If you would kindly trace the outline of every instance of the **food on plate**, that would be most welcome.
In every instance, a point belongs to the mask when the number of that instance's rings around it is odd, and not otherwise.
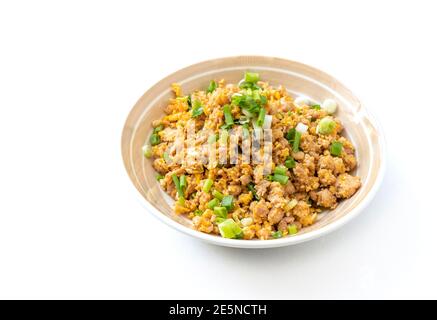
[[[339,107],[336,101],[330,98],[318,103],[305,96],[292,97],[283,86],[274,87],[261,80],[258,73],[246,72],[243,79],[237,84],[213,80],[204,88],[185,94],[177,83],[172,85],[174,96],[165,108],[165,117],[153,120],[153,130],[142,150],[145,157],[150,159],[157,174],[156,178],[161,187],[175,200],[174,209],[176,214],[184,215],[191,219],[196,230],[206,233],[234,239],[275,239],[298,234],[302,228],[313,225],[322,211],[335,209],[341,200],[352,197],[361,186],[360,178],[352,174],[357,165],[354,146],[342,133],[344,128],[335,113]]]

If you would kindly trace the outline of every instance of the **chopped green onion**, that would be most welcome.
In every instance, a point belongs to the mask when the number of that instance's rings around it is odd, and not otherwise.
[[[161,125],[157,126],[156,128],[154,128],[153,132],[156,133],[157,133],[163,130],[164,126],[163,128],[163,125]]]
[[[152,149],[150,145],[148,144],[142,147],[143,154],[146,158],[150,158],[152,155]]]
[[[151,145],[153,146],[157,145],[161,142],[160,137],[158,134],[154,133],[150,136],[150,139],[149,140]]]
[[[172,177],[172,179],[175,185],[177,192],[179,196],[180,197],[184,197],[184,194],[182,189],[181,188],[179,180],[176,174],[173,174]]]
[[[184,196],[179,196],[178,199],[178,203],[183,206],[185,205],[185,200]]]
[[[330,148],[330,153],[335,156],[340,156],[342,152],[343,147],[342,143],[337,141],[333,141]]]
[[[223,201],[224,196],[223,194],[216,190],[213,190],[212,193],[213,196],[221,201],[222,199]]]
[[[293,141],[295,137],[296,130],[295,128],[291,128],[287,133],[286,135],[286,139],[290,141]]]
[[[273,175],[267,175],[266,178],[268,181],[273,181]]]
[[[203,108],[201,104],[197,99],[195,102],[194,100],[194,105],[192,109],[192,117],[194,118],[200,116],[202,113],[203,115]]]
[[[218,206],[220,205],[220,201],[217,199],[216,198],[212,199],[212,200],[208,202],[208,208],[213,209],[213,208]]]
[[[275,231],[277,232],[272,232],[272,237],[276,239],[281,238],[283,235],[281,231]]]
[[[160,174],[159,173],[156,177],[156,180],[159,181],[164,178],[164,176]]]
[[[171,161],[169,154],[166,152],[163,153],[163,158],[166,163],[169,164]]]
[[[282,175],[286,175],[287,170],[288,171],[286,167],[282,166],[277,166],[276,168],[275,166],[274,173],[277,174]]]
[[[245,82],[254,83],[258,82],[260,78],[259,75],[259,73],[249,72],[245,72],[245,76],[244,80]]]
[[[227,209],[224,207],[217,207],[217,206],[213,208],[214,213],[217,217],[222,218],[227,218]]]
[[[225,123],[228,125],[230,125],[234,124],[233,118],[231,113],[231,109],[230,105],[227,104],[223,106],[223,110],[225,119]]]
[[[204,212],[198,209],[194,211],[194,215],[199,216],[201,216],[203,213]]]
[[[297,225],[295,224],[291,224],[293,225],[289,225],[287,229],[288,229],[288,234],[291,235],[296,234],[298,231]]]
[[[257,124],[260,128],[261,127],[264,125],[264,122],[266,114],[266,110],[265,108],[261,108],[259,112],[259,115],[257,120]]]
[[[297,131],[296,130],[294,139],[293,144],[293,152],[298,152],[299,150],[300,141],[301,137],[301,133]]]
[[[289,177],[285,175],[278,174],[274,174],[272,180],[278,182],[283,185],[287,184]]]
[[[183,189],[187,187],[187,179],[185,175],[182,175],[180,178],[180,187]]]
[[[213,80],[211,80],[208,87],[207,91],[208,93],[212,93],[217,87],[217,83]]]
[[[221,205],[227,209],[229,211],[233,209],[233,196],[231,195],[227,195],[225,196],[224,196],[221,202]]]
[[[325,135],[326,134],[331,134],[336,126],[336,122],[329,116],[322,119],[321,119],[316,129],[316,131],[317,133]]]
[[[248,189],[252,192],[254,198],[259,201],[260,200],[259,196],[258,196],[255,188],[253,183],[249,183],[248,185]]]
[[[206,179],[203,185],[202,191],[203,190],[205,192],[209,192],[213,184],[213,180],[211,179]]]
[[[241,238],[242,236],[242,231],[241,229],[235,221],[231,219],[227,219],[218,224],[218,226],[219,230],[222,237],[227,238]]]
[[[284,165],[285,163],[285,167],[287,167],[289,169],[294,168],[296,164],[294,159],[290,157],[286,159]]]
[[[316,105],[312,105],[311,108],[317,110],[321,110],[321,106],[317,104]]]
[[[295,199],[290,200],[287,204],[286,207],[287,210],[291,210],[297,205],[298,201]]]

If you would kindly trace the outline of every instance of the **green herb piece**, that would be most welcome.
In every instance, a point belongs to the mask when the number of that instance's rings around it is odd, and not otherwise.
[[[216,190],[213,190],[212,193],[213,196],[221,201],[223,200],[224,196],[223,194]]]
[[[287,184],[289,177],[285,175],[278,174],[274,174],[272,180],[278,182],[283,185]]]
[[[227,217],[227,209],[224,207],[217,207],[217,206],[213,208],[214,213],[217,217],[226,219]]]
[[[293,142],[293,152],[298,152],[299,150],[300,141],[301,137],[301,133],[297,131],[296,130],[295,135]]]
[[[254,198],[258,201],[260,200],[259,196],[258,196],[255,188],[253,183],[249,183],[247,186],[248,188],[252,193]]]
[[[201,104],[198,100],[195,100],[194,103],[192,110],[192,117],[194,118],[199,116],[203,114],[203,108]]]
[[[260,128],[261,127],[265,124],[264,123],[266,113],[266,109],[265,108],[261,108],[259,112],[259,115],[257,120],[257,124]]]
[[[241,229],[235,221],[231,219],[227,219],[218,224],[218,226],[219,230],[222,237],[227,238],[241,238],[242,236],[242,231]]]
[[[343,147],[342,143],[337,141],[333,141],[330,148],[330,153],[335,156],[337,156],[337,157],[341,155],[343,148]]]
[[[294,159],[290,157],[288,157],[285,161],[285,167],[287,167],[289,169],[294,168],[296,164]]]
[[[152,146],[158,145],[161,141],[160,136],[158,134],[154,133],[150,136],[150,137],[149,141]]]
[[[291,235],[296,234],[298,232],[298,228],[297,228],[296,224],[291,224],[293,225],[289,225],[287,229],[288,230],[288,234]]]
[[[217,83],[213,80],[211,80],[208,87],[207,91],[208,93],[212,93],[217,87]]]
[[[233,200],[234,200],[232,195],[227,195],[225,196],[224,196],[221,202],[221,205],[227,209],[229,211],[231,211],[232,210],[234,205],[233,204]]]
[[[277,232],[272,232],[272,237],[276,239],[281,238],[283,235],[281,231],[275,231]]]
[[[231,109],[230,105],[227,104],[223,106],[223,114],[224,112],[225,121],[226,125],[230,126],[234,124],[234,121],[231,113]]]
[[[258,82],[260,80],[259,73],[251,72],[245,72],[244,82],[254,83]]]
[[[205,192],[209,192],[213,184],[213,180],[211,179],[206,179],[204,182],[202,190]]]
[[[212,199],[212,200],[208,202],[208,208],[213,209],[214,207],[218,207],[220,205],[220,201],[217,199],[216,198]]]
[[[180,197],[184,197],[184,194],[182,188],[181,190],[179,179],[176,174],[173,174],[172,177],[172,179],[175,185],[177,192],[179,196]]]
[[[282,175],[286,175],[286,174],[288,170],[285,166],[277,166],[276,168],[275,166],[274,173],[277,174]]]

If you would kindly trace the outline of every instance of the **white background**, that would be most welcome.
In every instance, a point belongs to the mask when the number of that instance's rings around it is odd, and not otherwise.
[[[0,298],[248,298],[436,298],[437,235],[435,134],[437,130],[436,80],[437,64],[437,11],[433,1],[224,1],[161,1],[1,1],[0,9]],[[277,56],[303,62],[330,73],[348,86],[377,117],[385,131],[388,148],[388,166],[385,179],[375,199],[359,217],[339,230],[320,239],[292,247],[252,251],[211,246],[176,232],[152,217],[137,200],[121,161],[120,140],[123,123],[134,103],[154,83],[175,70],[206,59],[244,54]]]

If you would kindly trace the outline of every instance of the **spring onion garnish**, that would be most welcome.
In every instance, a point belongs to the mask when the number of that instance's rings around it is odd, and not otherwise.
[[[212,193],[213,196],[221,201],[222,199],[223,201],[224,196],[223,194],[216,190],[213,190]]]
[[[287,210],[292,210],[298,203],[299,202],[295,199],[290,200],[287,204],[286,207]]]
[[[181,189],[183,189],[187,187],[187,179],[185,175],[181,175],[180,178],[180,185]]]
[[[175,185],[177,192],[179,196],[180,197],[184,197],[184,194],[182,189],[180,185],[179,179],[176,174],[173,174],[172,177],[172,179]]]
[[[230,105],[227,104],[223,106],[223,111],[225,119],[225,124],[229,126],[234,124],[234,121],[231,113],[231,109]]]
[[[288,157],[285,161],[284,163],[286,168],[287,167],[289,169],[294,168],[296,164],[294,159],[290,157]]]
[[[330,117],[329,116],[322,119],[321,119],[316,129],[316,131],[317,133],[325,135],[326,134],[331,134],[336,126],[336,122]]]
[[[241,229],[236,222],[232,219],[227,219],[218,224],[218,226],[219,230],[222,237],[227,238],[242,238],[242,231]]]
[[[302,106],[305,105],[309,106],[310,104],[310,99],[306,97],[302,96],[297,97],[294,101],[294,104],[298,106]]]
[[[325,110],[328,114],[332,114],[336,112],[337,106],[337,104],[335,100],[331,99],[328,99],[324,100],[321,106],[321,108]]]
[[[301,137],[301,133],[297,131],[296,130],[293,142],[293,152],[298,152],[299,150],[300,141]]]
[[[247,186],[250,191],[251,191],[254,198],[258,201],[260,200],[259,196],[258,196],[255,188],[253,183],[249,183]]]
[[[340,156],[342,152],[343,147],[342,143],[337,141],[333,141],[330,148],[330,153],[335,156]]]
[[[231,195],[227,195],[225,196],[224,196],[221,202],[221,205],[227,209],[229,211],[233,209],[233,196]]]
[[[186,205],[185,204],[185,200],[184,196],[179,196],[178,199],[178,203],[182,206]]]
[[[206,179],[204,182],[202,190],[205,192],[209,192],[213,184],[213,180],[211,179]]]
[[[194,215],[199,216],[201,216],[203,213],[204,212],[198,209],[194,211]]]
[[[155,133],[157,133],[163,130],[164,129],[163,125],[158,125],[160,126],[155,127],[153,131]]]
[[[143,154],[146,158],[150,158],[152,155],[152,149],[150,145],[147,144],[142,147]]]
[[[282,166],[277,166],[276,168],[275,166],[274,173],[277,174],[282,175],[286,175],[286,173],[288,170],[286,167]]]
[[[163,153],[163,158],[166,163],[169,164],[171,161],[169,154],[166,152]]]
[[[281,231],[275,231],[277,232],[272,232],[272,237],[276,239],[281,238],[283,235]]]
[[[259,112],[258,118],[257,120],[257,124],[259,127],[263,127],[266,114],[266,110],[265,108],[261,108]]]
[[[296,234],[298,232],[298,228],[297,228],[296,224],[292,224],[288,226],[287,231],[288,229],[288,234],[291,235]]]
[[[217,87],[217,83],[213,80],[211,80],[208,87],[207,91],[208,93],[212,93]]]
[[[278,182],[283,185],[287,184],[289,177],[285,175],[278,174],[274,174],[272,178],[272,181],[274,181]]]
[[[220,201],[217,199],[216,198],[212,199],[212,200],[208,202],[208,208],[213,209],[213,208],[218,206],[220,205]]]
[[[161,141],[160,136],[158,134],[154,133],[150,136],[150,137],[149,141],[152,146],[158,145]]]
[[[192,110],[192,117],[194,118],[200,116],[202,113],[203,115],[203,108],[201,104],[198,100],[195,100],[194,103]]]
[[[311,108],[316,110],[320,110],[321,108],[321,106],[317,104],[313,105],[312,104]]]
[[[289,142],[290,140],[290,144],[293,141],[295,136],[296,130],[295,128],[291,128],[286,134],[286,138]]]
[[[260,80],[259,73],[249,72],[245,72],[244,82],[254,83],[258,82]]]
[[[301,133],[306,133],[308,129],[308,126],[300,122],[299,122],[296,127],[295,130]]]
[[[156,177],[156,180],[159,181],[164,178],[164,176],[160,174],[159,173]]]
[[[217,207],[217,206],[213,208],[214,213],[217,217],[222,218],[227,218],[227,209],[224,207]]]

